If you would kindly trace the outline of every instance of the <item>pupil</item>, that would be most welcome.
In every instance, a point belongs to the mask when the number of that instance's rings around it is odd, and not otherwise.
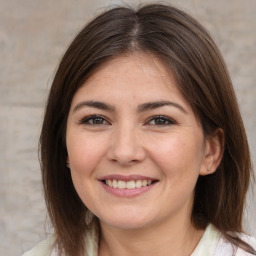
[[[94,120],[94,123],[97,124],[102,124],[102,119],[98,118]]]
[[[163,119],[156,119],[156,123],[162,125],[160,124],[165,124],[165,120]]]

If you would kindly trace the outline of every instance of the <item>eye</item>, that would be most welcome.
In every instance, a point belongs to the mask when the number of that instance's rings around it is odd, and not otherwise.
[[[163,126],[175,124],[175,122],[171,119],[165,116],[159,115],[158,116],[154,116],[149,119],[147,123],[148,124],[150,125]]]
[[[80,120],[80,124],[89,125],[106,125],[110,124],[103,116],[99,115],[91,115],[89,116],[84,118]]]

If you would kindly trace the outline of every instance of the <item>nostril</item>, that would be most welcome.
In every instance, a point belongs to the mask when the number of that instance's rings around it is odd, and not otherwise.
[[[120,134],[113,138],[113,143],[108,149],[107,156],[109,160],[113,163],[117,163],[121,165],[128,165],[138,163],[144,160],[146,155],[144,149],[138,142],[134,136],[134,131],[133,132],[129,131],[125,128],[122,130],[122,134]],[[132,133],[133,133],[132,135],[128,135]]]

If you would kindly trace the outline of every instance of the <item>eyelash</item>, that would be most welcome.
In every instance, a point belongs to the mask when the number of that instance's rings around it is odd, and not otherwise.
[[[106,118],[100,115],[90,115],[90,116],[83,118],[79,121],[80,124],[89,125],[105,125],[110,123],[106,120]],[[93,121],[92,122],[92,123],[89,122]],[[96,122],[96,123],[93,122],[97,121]],[[98,122],[100,121],[101,123]]]
[[[80,124],[89,125],[107,125],[111,123],[103,116],[99,115],[90,115],[90,116],[83,118],[79,121]],[[146,123],[146,125],[162,126],[166,126],[176,124],[176,122],[169,118],[165,116],[161,115],[156,115],[158,116],[154,116],[150,117]],[[154,120],[154,124],[150,123]],[[157,121],[160,121],[160,123],[157,123]]]
[[[161,115],[156,115],[158,116],[154,116],[149,119],[146,124],[158,126],[164,126],[176,124],[176,122],[169,118],[165,116]],[[160,124],[156,124],[156,119],[157,120],[159,121],[159,119],[161,123]],[[154,125],[149,123],[153,121],[155,121]]]

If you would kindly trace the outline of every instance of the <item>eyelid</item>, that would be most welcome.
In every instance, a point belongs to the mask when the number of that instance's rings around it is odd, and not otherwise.
[[[97,125],[107,125],[105,124],[89,124],[88,121],[95,119],[102,119],[108,123],[106,124],[111,124],[110,122],[105,116],[97,114],[93,114],[91,115],[90,115],[83,117],[80,119],[79,120],[79,124],[86,125],[96,126]]]
[[[111,123],[109,119],[102,115],[98,114],[90,114],[92,115],[85,116],[79,119],[78,123],[84,125],[95,126],[100,125],[98,126],[107,125],[111,125]],[[150,117],[146,120],[145,125],[160,126],[167,126],[177,124],[177,123],[174,119],[164,115],[155,115]],[[157,119],[161,119],[167,122],[166,124],[150,124],[151,120],[152,121]],[[92,124],[94,123],[90,124],[89,121],[95,119],[102,119],[102,120],[107,123],[102,123],[96,124],[98,123]]]
[[[177,124],[177,122],[171,118],[167,116],[163,115],[154,115],[156,116],[151,116],[146,122],[146,124],[151,125],[152,125],[154,124],[149,124],[152,120],[157,119],[162,119],[169,122],[168,124],[161,124],[163,125],[159,124],[158,125],[156,124],[153,125],[156,126],[165,126]]]

